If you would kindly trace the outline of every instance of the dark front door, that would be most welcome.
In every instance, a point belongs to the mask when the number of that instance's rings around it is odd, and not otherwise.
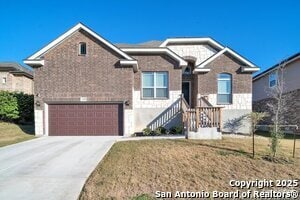
[[[184,97],[188,104],[190,105],[190,82],[182,82],[182,91],[184,95]]]
[[[50,103],[49,108],[49,136],[69,136],[91,136],[118,135],[122,135],[123,129],[123,104],[55,104],[51,105]]]

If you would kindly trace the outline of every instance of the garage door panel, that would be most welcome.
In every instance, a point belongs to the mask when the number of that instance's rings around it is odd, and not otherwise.
[[[50,103],[49,107],[49,135],[122,135],[123,131],[123,108],[122,104],[59,104],[51,105]]]

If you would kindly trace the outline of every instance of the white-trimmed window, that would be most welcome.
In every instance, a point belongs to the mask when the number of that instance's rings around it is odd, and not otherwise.
[[[80,43],[79,44],[79,55],[86,55],[87,51],[86,43],[82,42]]]
[[[151,99],[155,98],[159,99],[162,98],[168,98],[168,92],[169,94],[168,87],[168,72],[142,72],[142,98],[147,98]]]
[[[231,74],[225,73],[220,73],[222,74],[218,74],[218,86],[217,103],[220,104],[231,104],[232,102],[232,78]]]
[[[2,79],[2,83],[5,84],[6,84],[7,80],[6,77],[3,77]]]
[[[277,82],[277,72],[271,72],[273,73],[269,74],[269,87],[271,88],[275,86],[276,86]]]

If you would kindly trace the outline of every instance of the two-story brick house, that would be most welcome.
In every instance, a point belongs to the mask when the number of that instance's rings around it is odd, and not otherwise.
[[[35,75],[35,115],[36,135],[123,135],[128,136],[147,127],[154,129],[159,126],[170,127],[176,125],[181,125],[181,93],[192,109],[198,107],[205,103],[209,107],[222,107],[222,131],[230,131],[232,125],[239,123],[236,132],[249,133],[249,122],[242,117],[252,111],[252,73],[259,70],[255,65],[229,48],[222,45],[210,38],[170,38],[158,45],[153,46],[141,45],[117,47],[84,25],[80,23],[25,60],[25,63],[33,67]]]

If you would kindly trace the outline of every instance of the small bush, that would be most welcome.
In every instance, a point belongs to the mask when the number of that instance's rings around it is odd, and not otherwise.
[[[148,128],[144,128],[143,131],[143,135],[146,136],[154,135],[154,130],[153,132],[150,128],[146,127]]]
[[[32,122],[34,117],[34,99],[33,95],[23,94],[25,93],[12,92],[4,91],[0,91],[0,120],[12,122],[12,121],[17,122]]]
[[[171,134],[175,135],[179,134],[183,134],[183,130],[182,126],[175,126],[171,127],[169,131],[170,133]]]
[[[159,127],[155,130],[155,135],[163,135],[167,133],[167,129],[161,126]]]
[[[0,120],[7,121],[12,121],[19,118],[19,112],[17,99],[12,93],[5,91],[0,91]]]

